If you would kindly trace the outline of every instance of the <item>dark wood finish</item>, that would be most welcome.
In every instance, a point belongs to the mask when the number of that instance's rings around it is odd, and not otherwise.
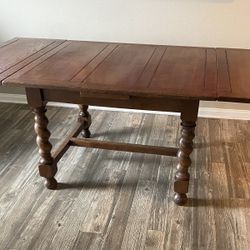
[[[0,47],[0,81],[4,80],[7,77],[11,75],[41,56],[50,50],[56,47],[64,41],[59,41],[48,39],[21,39],[16,39]]]
[[[70,141],[72,146],[76,146],[94,148],[119,151],[132,152],[140,153],[153,154],[169,156],[177,156],[177,151],[179,151],[175,148],[160,147],[156,146],[142,145],[125,143],[121,143],[105,141],[100,141],[91,139],[87,139],[71,138]]]
[[[250,50],[238,49],[217,49],[218,63],[218,100],[233,101],[250,102]]]
[[[194,130],[196,125],[195,123],[182,121],[181,126],[182,127],[181,132],[181,137],[179,143],[180,147],[177,156],[178,154],[178,161],[177,170],[175,174],[174,189],[175,193],[174,198],[175,203],[179,205],[184,205],[187,201],[187,197],[186,193],[188,192],[189,180],[190,176],[188,170],[188,169],[191,165],[191,161],[190,156],[193,150],[193,141],[194,135],[195,137]]]
[[[56,189],[57,185],[57,182],[54,177],[57,171],[57,166],[51,154],[52,146],[50,142],[49,143],[50,133],[47,127],[48,123],[48,119],[45,115],[46,110],[45,106],[40,106],[42,107],[35,108],[33,111],[35,115],[35,124],[34,128],[37,135],[36,141],[39,149],[39,153],[41,157],[41,158],[39,162],[39,172],[41,176],[46,178],[46,180],[45,184],[48,189]]]
[[[83,82],[82,93],[117,93],[122,91],[125,94],[135,96],[169,96],[178,97],[185,96],[194,97],[206,94],[203,98],[214,98],[216,95],[216,88],[211,87],[211,83],[207,86],[203,84],[207,81],[206,66],[207,64],[206,49],[200,48],[170,47],[162,46],[120,45],[98,68]],[[210,74],[216,74],[216,71],[210,71]],[[181,70],[184,74],[178,74]],[[104,74],[104,82],[101,80]],[[192,63],[186,63],[187,61]]]
[[[78,122],[68,135],[65,138],[58,148],[54,151],[52,152],[52,156],[55,162],[58,163],[63,156],[69,148],[71,146],[70,143],[70,138],[78,136],[81,131],[82,133],[83,128],[83,124]]]
[[[91,124],[91,116],[88,111],[88,106],[86,105],[79,105],[79,110],[80,110],[79,114],[78,121],[83,124],[83,127],[82,136],[86,138],[90,138],[91,134],[89,128]]]
[[[168,46],[109,43],[69,41],[59,40],[18,38],[4,44],[0,48],[0,80],[6,85],[15,85],[29,87],[51,88],[81,91],[84,96],[91,94],[95,96],[101,95],[105,98],[109,95],[118,97],[122,93],[122,97],[137,96],[161,97],[195,98],[207,100],[224,100],[249,102],[250,97],[249,86],[250,50],[236,49],[222,49]]]
[[[40,89],[31,88],[27,88],[25,89],[26,93],[27,101],[30,106],[30,107],[35,108],[41,107],[47,104],[46,103],[46,102],[43,97],[43,91]]]
[[[175,99],[169,98],[152,98],[148,97],[146,98],[140,97],[122,98],[118,95],[117,99],[100,98],[98,93],[97,97],[89,97],[88,95],[84,96],[80,96],[80,93],[76,91],[56,90],[52,91],[48,89],[44,89],[43,94],[44,100],[49,101],[72,103],[78,104],[81,103],[85,105],[101,106],[121,108],[138,109],[144,110],[167,111],[180,112],[182,108],[186,106],[191,100],[186,100],[182,98],[178,99],[174,98]]]
[[[37,135],[36,141],[39,149],[39,153],[41,158],[38,166],[40,175],[46,178],[45,184],[48,189],[57,189],[57,182],[54,177],[57,171],[57,163],[52,156],[51,149],[52,151],[52,146],[49,140],[51,134],[47,127],[48,125],[48,120],[45,114],[46,112],[46,103],[43,98],[43,92],[39,89],[31,89],[26,89],[27,100],[35,115],[35,123],[34,128]]]
[[[103,95],[114,94],[118,96],[121,94],[129,96],[168,97],[182,97],[212,99],[216,99],[216,83],[207,80],[215,79],[217,73],[209,62],[216,61],[215,49],[178,47],[150,45],[124,44],[116,44],[89,42],[65,41],[60,46],[39,58],[23,68],[21,72],[17,72],[3,81],[4,85],[13,85],[17,84],[26,87],[30,87],[51,88],[81,91],[83,95],[90,94],[102,94]],[[178,73],[183,70],[183,74]]]
[[[37,82],[42,81],[50,82],[58,81],[56,82],[66,81],[70,81],[83,68],[95,57],[103,51],[107,44],[101,43],[79,42],[68,42],[68,45],[63,49],[57,52],[42,63],[38,65],[32,70],[25,73],[21,78],[26,79],[33,79]]]
[[[193,140],[195,136],[194,132],[196,125],[197,116],[198,114],[199,102],[194,101],[187,104],[183,109],[181,113],[181,136],[179,142],[178,161],[177,167],[175,175],[174,186],[174,193],[175,191],[174,199],[175,203],[179,205],[184,205],[187,201],[187,197],[186,193],[188,193],[189,182],[190,176],[188,170],[191,165],[191,160],[190,155],[193,150]]]
[[[199,100],[225,100],[245,102],[250,102],[250,50],[224,49],[171,46],[91,42],[17,38],[0,46],[0,82],[5,85],[25,86],[28,102],[35,112],[36,128],[41,157],[40,168],[40,174],[47,179],[49,188],[55,188],[56,184],[54,177],[56,170],[56,163],[63,155],[70,145],[92,146],[100,148],[137,152],[174,154],[174,151],[147,146],[119,144],[115,143],[90,141],[67,137],[52,158],[49,140],[50,133],[47,128],[47,119],[45,115],[45,106],[48,101],[55,101],[75,103],[80,105],[80,113],[78,119],[82,126],[76,127],[71,134],[75,137],[82,127],[84,137],[90,137],[89,127],[91,123],[91,118],[87,110],[88,105],[95,105],[111,107],[164,111],[181,112],[182,128],[178,158],[179,162],[177,168],[174,185],[175,195],[174,199],[177,204],[183,205],[187,200],[189,177],[188,169],[191,164],[192,143],[199,104]]]

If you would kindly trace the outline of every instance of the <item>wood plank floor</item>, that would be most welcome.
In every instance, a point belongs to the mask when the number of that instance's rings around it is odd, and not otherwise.
[[[130,249],[192,249],[245,250],[250,249],[250,121],[221,120],[213,119],[199,119],[196,131],[195,148],[192,157],[194,161],[191,169],[190,200],[187,207],[178,207],[172,201],[172,182],[176,160],[170,157],[78,148],[70,149],[59,163],[57,178],[61,183],[57,191],[46,190],[37,170],[38,157],[33,128],[33,115],[26,105],[1,104],[0,110],[0,249],[61,249],[103,249],[107,250]],[[179,117],[147,114],[92,111],[93,122],[91,128],[94,139],[167,146],[176,146],[179,133]],[[51,140],[54,145],[58,145],[60,138],[66,134],[77,117],[77,110],[49,107],[48,114],[52,136]]]

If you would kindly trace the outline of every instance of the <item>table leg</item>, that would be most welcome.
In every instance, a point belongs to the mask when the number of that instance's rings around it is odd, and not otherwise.
[[[179,149],[177,154],[178,158],[178,162],[175,175],[174,186],[174,200],[176,204],[180,205],[184,205],[187,201],[187,197],[186,193],[188,193],[189,182],[190,176],[188,170],[191,165],[191,161],[190,156],[193,150],[193,140],[195,136],[194,130],[195,131],[198,109],[198,103],[193,103],[189,108],[187,104],[187,106],[181,114],[181,136],[179,142]]]
[[[47,127],[48,125],[48,120],[45,114],[46,113],[46,109],[45,105],[40,107],[34,108],[33,111],[35,115],[35,124],[34,128],[37,135],[36,141],[39,148],[40,159],[39,164],[39,172],[41,176],[46,178],[46,180],[45,184],[48,189],[56,189],[57,187],[57,182],[55,178],[54,177],[57,171],[57,166],[51,154],[52,145],[49,141],[50,136],[50,132]]]
[[[80,109],[78,120],[80,122],[83,124],[83,128],[82,135],[83,137],[88,138],[92,135],[91,134],[89,130],[89,128],[91,124],[91,116],[87,110],[88,110],[88,106],[86,105],[79,105],[79,111]]]

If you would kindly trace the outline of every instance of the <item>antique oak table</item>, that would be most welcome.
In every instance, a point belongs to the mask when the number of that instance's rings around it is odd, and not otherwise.
[[[153,45],[126,44],[97,42],[89,42],[41,39],[17,38],[0,45],[0,83],[9,86],[25,87],[28,101],[35,115],[35,128],[40,155],[39,168],[40,175],[46,178],[46,186],[50,189],[56,189],[58,183],[54,177],[57,171],[57,163],[70,146],[92,147],[96,148],[174,156],[179,157],[174,182],[174,202],[180,205],[186,204],[189,181],[188,169],[191,164],[190,154],[191,154],[199,104],[199,100],[250,102],[250,50],[236,49],[184,47]],[[87,110],[89,105],[93,105],[122,108],[180,112],[182,129],[179,148],[173,148],[106,142],[89,139],[91,118]],[[48,121],[45,115],[46,105],[49,101],[72,103],[79,104],[80,110],[77,124],[58,149],[52,152],[52,146],[49,141],[50,133],[47,127]],[[77,138],[81,131],[84,138]]]

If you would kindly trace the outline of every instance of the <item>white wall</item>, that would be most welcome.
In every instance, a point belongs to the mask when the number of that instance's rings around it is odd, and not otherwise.
[[[0,41],[6,40],[15,36],[48,37],[93,40],[118,41],[154,43],[210,46],[244,47],[250,48],[250,0],[125,0],[24,0],[0,0]]]
[[[0,0],[0,42],[16,36],[60,38],[91,40],[134,42],[184,45],[228,47],[237,47],[250,48],[250,0],[125,0],[24,0]],[[7,90],[2,88],[2,92]]]

